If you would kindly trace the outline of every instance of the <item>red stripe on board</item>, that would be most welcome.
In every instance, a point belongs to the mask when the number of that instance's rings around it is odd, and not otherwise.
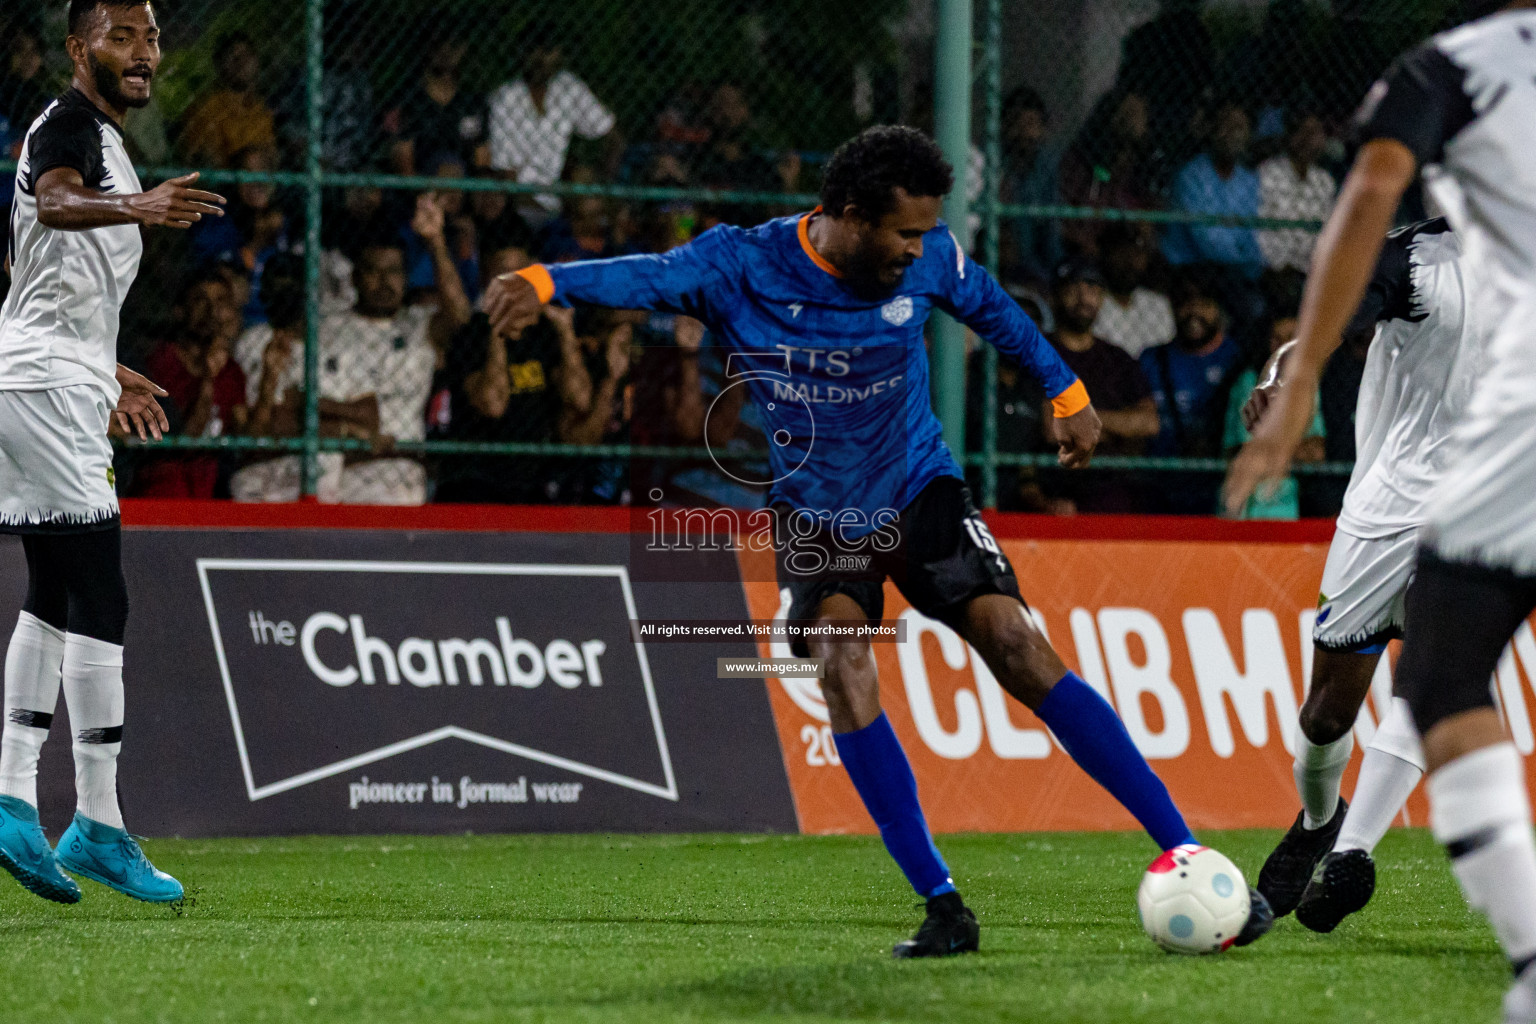
[[[1055,516],[986,512],[983,517],[997,537],[1014,539],[1107,541],[1111,540],[1264,543],[1330,543],[1335,530],[1334,519],[1308,519],[1293,521],[1245,521],[1196,516],[1081,515]]]
[[[626,508],[567,506],[432,505],[416,507],[349,506],[300,502],[289,504],[249,504],[224,501],[129,499],[121,501],[123,524],[130,528],[284,529],[414,530],[565,533],[629,533],[631,512]]]
[[[643,509],[580,506],[431,505],[416,507],[345,506],[303,502],[288,504],[245,504],[226,501],[127,499],[122,501],[123,523],[130,528],[418,530],[436,531],[624,533],[646,528]],[[1208,517],[1082,515],[1066,517],[987,512],[985,518],[995,535],[1008,539],[1181,541],[1268,543],[1328,543],[1334,532],[1334,521],[1318,519],[1291,522],[1233,521]]]

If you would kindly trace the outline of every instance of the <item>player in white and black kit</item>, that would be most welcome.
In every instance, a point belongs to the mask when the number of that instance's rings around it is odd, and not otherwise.
[[[161,902],[182,898],[182,885],[151,865],[124,828],[116,791],[116,763],[124,725],[123,648],[128,599],[120,563],[120,528],[107,433],[112,416],[124,430],[157,437],[168,424],[154,397],[165,392],[115,362],[120,307],[137,274],[142,253],[141,224],[188,228],[205,214],[220,214],[221,197],[187,189],[195,174],[143,193],[123,144],[121,122],[128,108],[146,106],[160,55],[155,15],[146,0],[71,0],[67,46],[74,70],[72,87],[32,124],[19,156],[8,258],[13,283],[0,315],[0,532],[22,534],[28,569],[28,593],[5,659],[4,726],[0,746],[0,864],[35,894],[63,903],[78,902],[80,888],[59,866],[140,899]],[[38,824],[36,785],[38,759],[62,686],[72,728],[79,811],[53,851]]]
[[[1298,920],[1313,931],[1331,932],[1345,916],[1362,908],[1374,892],[1375,872],[1371,854],[1424,772],[1424,757],[1406,700],[1395,697],[1366,750],[1353,804],[1340,798],[1340,783],[1353,749],[1353,727],[1389,640],[1402,638],[1406,595],[1413,573],[1426,499],[1446,469],[1452,431],[1464,411],[1484,353],[1485,320],[1467,299],[1470,265],[1446,219],[1437,217],[1390,233],[1363,300],[1343,337],[1370,340],[1356,414],[1357,459],[1321,581],[1310,686],[1299,717],[1294,772],[1303,810],[1263,867],[1257,884],[1279,916],[1295,910]],[[1285,375],[1289,345],[1277,354],[1243,411],[1246,421],[1257,422]]]
[[[1530,136],[1536,121],[1536,10],[1532,0],[1525,0],[1435,38],[1403,55],[1372,89],[1359,114],[1361,149],[1318,245],[1301,316],[1292,374],[1229,473],[1226,498],[1239,507],[1259,482],[1282,474],[1306,426],[1319,370],[1359,303],[1386,229],[1420,167],[1427,188],[1453,225],[1475,272],[1469,300],[1489,322],[1488,351],[1461,422],[1454,431],[1444,473],[1428,501],[1413,587],[1409,591],[1397,689],[1408,701],[1424,745],[1433,834],[1446,846],[1467,900],[1487,915],[1517,977],[1504,1003],[1506,1022],[1536,1022],[1536,845],[1522,759],[1506,735],[1488,682],[1514,629],[1536,608],[1536,368],[1536,151]]]

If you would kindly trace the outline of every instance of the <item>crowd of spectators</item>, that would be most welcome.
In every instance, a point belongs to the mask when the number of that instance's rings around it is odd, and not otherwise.
[[[447,35],[422,40],[416,69],[384,96],[356,32],[327,38],[321,152],[327,170],[444,178],[443,188],[418,193],[358,185],[328,190],[323,198],[321,294],[316,308],[305,303],[303,192],[254,182],[227,186],[228,216],[200,225],[157,263],[162,315],[143,317],[122,350],[168,390],[174,430],[184,436],[294,438],[303,433],[307,317],[319,315],[318,406],[321,436],[357,442],[320,458],[320,500],[396,504],[448,501],[625,503],[656,485],[678,501],[759,504],[767,468],[745,460],[728,474],[712,463],[656,463],[522,451],[429,458],[397,446],[422,440],[583,445],[634,442],[756,452],[766,448],[753,411],[730,386],[715,339],[695,320],[630,311],[555,311],[516,341],[494,336],[476,304],[490,278],[530,264],[663,251],[719,223],[755,223],[788,208],[693,202],[622,203],[602,196],[484,189],[494,179],[532,186],[610,182],[780,193],[815,190],[818,154],[776,145],[745,80],[685,81],[648,122],[621,124],[612,101],[569,66],[568,41],[551,25],[526,30],[515,75],[483,93],[464,84],[475,40]],[[1269,45],[1219,59],[1194,2],[1166,0],[1164,12],[1126,37],[1118,79],[1073,133],[1064,129],[1035,88],[1018,86],[1004,101],[999,196],[1007,204],[1189,214],[1184,221],[1010,215],[1002,221],[1000,277],[1086,383],[1105,424],[1103,455],[1221,458],[1245,439],[1237,409],[1269,349],[1289,337],[1317,232],[1311,228],[1233,226],[1207,217],[1323,220],[1331,209],[1344,159],[1349,107],[1291,75]],[[127,135],[144,160],[256,172],[302,167],[308,145],[302,83],[272,84],[259,40],[236,30],[210,41],[212,80],[174,119],[134,113]],[[1001,507],[1040,511],[1211,512],[1218,478],[1210,473],[1093,472],[1076,475],[1021,469],[1001,473]],[[128,494],[285,501],[300,493],[299,456],[201,453],[128,456],[119,475]],[[0,140],[10,152],[59,86],[46,75],[39,34],[18,28],[0,58]],[[1351,459],[1353,392],[1362,355],[1355,346],[1330,367],[1303,460]],[[1041,394],[1006,362],[997,378],[998,448],[1005,453],[1048,453]],[[1290,484],[1251,515],[1325,514],[1339,488]],[[918,92],[907,120],[931,129],[931,93]],[[1263,33],[1277,32],[1294,0],[1274,0]],[[983,178],[979,148],[964,178],[977,197]],[[980,359],[973,359],[969,385],[981,388]]]
[[[1019,217],[1002,220],[1002,276],[1010,292],[1045,325],[1051,340],[1083,378],[1105,421],[1104,454],[1211,460],[1229,456],[1247,440],[1239,411],[1268,355],[1292,336],[1318,230],[1308,225],[1233,225],[1233,219],[1321,222],[1330,214],[1347,160],[1351,116],[1370,81],[1386,63],[1357,24],[1342,15],[1309,40],[1323,51],[1298,51],[1309,6],[1300,0],[1272,0],[1258,36],[1224,54],[1215,45],[1196,0],[1164,0],[1161,13],[1125,38],[1118,78],[1070,138],[1053,131],[1051,114],[1037,90],[1020,86],[1003,103],[1001,198],[1012,204],[1157,212],[1145,220]],[[1215,510],[1219,475],[1208,472],[1107,472],[1077,476],[1025,469],[1000,474],[1000,506],[1033,511],[1087,511],[1207,514]],[[1368,338],[1350,339],[1326,373],[1311,434],[1298,453],[1299,462],[1348,462],[1354,458],[1353,411]],[[1051,450],[1039,413],[1042,396],[1010,371],[999,375],[998,447],[1001,452],[1045,454]],[[1249,505],[1251,517],[1285,518],[1336,513],[1344,485],[1338,477],[1304,477]],[[1329,76],[1305,75],[1303,66],[1328,66]]]

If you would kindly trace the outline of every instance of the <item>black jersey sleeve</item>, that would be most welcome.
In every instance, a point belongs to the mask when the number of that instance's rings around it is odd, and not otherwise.
[[[1438,162],[1443,156],[1445,145],[1475,117],[1472,100],[1465,88],[1466,72],[1430,42],[1400,56],[1370,91],[1355,117],[1355,138],[1360,145],[1378,139],[1393,139],[1406,146],[1421,165]]]
[[[33,132],[28,143],[29,186],[35,187],[36,181],[49,171],[62,167],[78,170],[87,188],[100,188],[107,176],[98,121],[87,112],[78,109],[64,108],[56,111]]]
[[[1417,310],[1414,294],[1412,250],[1415,241],[1423,235],[1442,233],[1451,230],[1443,217],[1403,226],[1389,234],[1360,306],[1344,333],[1345,338],[1372,332],[1378,323],[1393,320],[1416,321],[1424,319],[1426,314]]]

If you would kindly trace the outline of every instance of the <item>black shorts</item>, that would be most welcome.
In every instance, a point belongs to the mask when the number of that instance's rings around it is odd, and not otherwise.
[[[788,588],[792,597],[787,619],[794,624],[814,621],[819,605],[836,593],[851,596],[870,621],[883,619],[885,579],[889,578],[917,611],[957,629],[960,610],[973,598],[987,594],[1002,594],[1023,602],[1013,569],[973,504],[969,490],[961,480],[946,476],[931,481],[901,513],[877,524],[877,532],[857,537],[842,537],[835,523],[794,512],[786,505],[774,506],[777,579],[781,588]],[[804,641],[794,640],[790,648],[797,657],[809,656]]]
[[[1403,649],[1395,671],[1396,692],[1407,700],[1421,736],[1445,719],[1473,709],[1496,706],[1489,682],[1509,640],[1536,606],[1536,580],[1504,570],[1442,560],[1429,549],[1420,549],[1414,580],[1407,591]]]

